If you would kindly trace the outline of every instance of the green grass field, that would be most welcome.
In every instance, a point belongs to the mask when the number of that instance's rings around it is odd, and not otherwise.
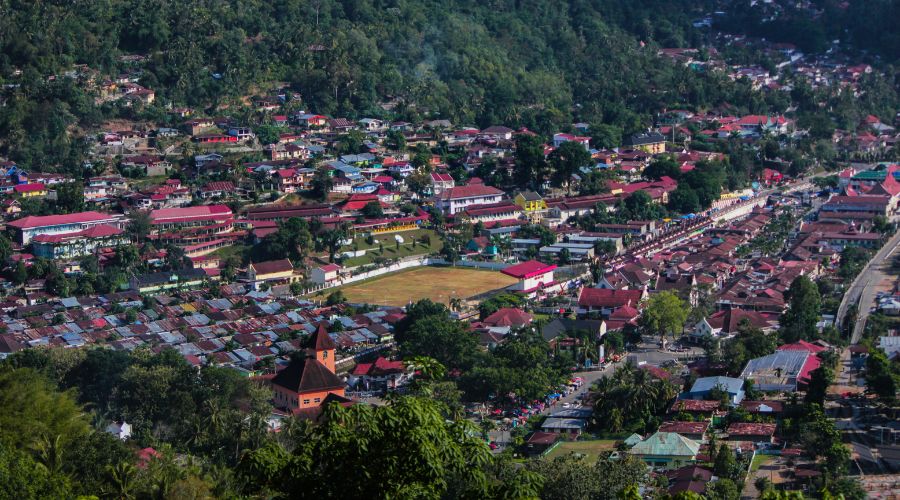
[[[764,455],[758,454],[754,456],[749,468],[751,473],[756,471],[762,466],[773,461],[774,461],[775,457],[771,455]]]
[[[547,455],[547,459],[552,459],[558,456],[563,456],[572,452],[584,455],[587,461],[592,464],[595,462],[601,453],[614,450],[615,446],[616,440],[587,440],[585,441],[567,441],[560,444]]]
[[[493,290],[504,288],[518,281],[499,272],[456,267],[421,267],[387,275],[362,282],[348,285],[341,288],[350,303],[366,303],[377,305],[403,306],[412,301],[428,298],[436,302],[448,304],[452,297],[464,298]]]

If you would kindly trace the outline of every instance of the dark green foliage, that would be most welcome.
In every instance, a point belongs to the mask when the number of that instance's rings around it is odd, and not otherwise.
[[[785,296],[789,301],[789,307],[781,317],[780,323],[782,340],[786,343],[791,343],[801,340],[814,340],[817,334],[816,324],[819,318],[821,300],[816,285],[807,276],[799,276],[792,283]]]
[[[677,393],[677,388],[668,381],[654,378],[649,372],[630,364],[617,368],[612,376],[600,379],[595,387],[594,421],[601,430],[612,433],[631,432],[653,432],[661,422],[660,416],[664,414]]]

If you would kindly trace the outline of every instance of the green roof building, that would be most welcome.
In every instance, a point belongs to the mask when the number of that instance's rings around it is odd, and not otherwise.
[[[669,468],[678,468],[696,462],[696,456],[700,448],[700,444],[679,434],[670,432],[657,432],[651,436],[633,446],[629,452],[645,461],[648,465]]]

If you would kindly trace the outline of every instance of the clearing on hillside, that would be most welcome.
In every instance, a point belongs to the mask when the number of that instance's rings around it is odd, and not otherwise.
[[[516,279],[496,271],[481,270],[457,267],[420,267],[353,284],[341,288],[350,303],[366,303],[377,305],[406,306],[410,301],[414,302],[427,297],[433,301],[448,304],[452,297],[457,297],[462,299],[489,291],[504,288],[516,282]]]

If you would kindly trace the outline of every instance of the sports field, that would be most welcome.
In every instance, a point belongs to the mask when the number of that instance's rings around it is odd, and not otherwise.
[[[451,298],[456,297],[462,299],[485,292],[506,287],[516,282],[516,279],[496,271],[483,270],[455,267],[420,267],[349,285],[341,288],[350,303],[366,303],[377,305],[403,306],[412,301],[428,298],[436,302],[448,304]]]

